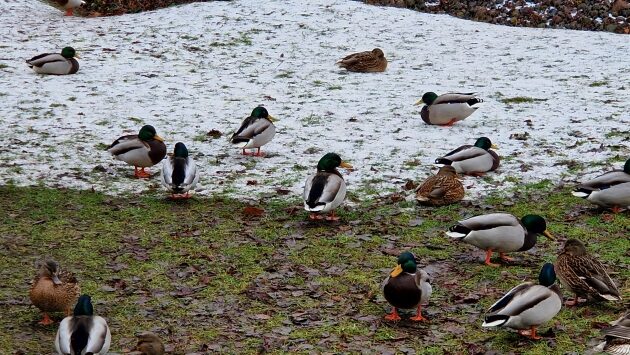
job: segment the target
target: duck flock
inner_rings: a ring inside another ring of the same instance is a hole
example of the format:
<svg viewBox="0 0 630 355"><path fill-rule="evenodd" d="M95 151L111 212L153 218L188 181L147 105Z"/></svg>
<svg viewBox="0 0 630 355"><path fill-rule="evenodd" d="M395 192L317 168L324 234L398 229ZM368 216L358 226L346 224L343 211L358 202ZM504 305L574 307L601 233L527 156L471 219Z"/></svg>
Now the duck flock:
<svg viewBox="0 0 630 355"><path fill-rule="evenodd" d="M537 327L551 320L564 305L570 307L589 301L622 301L621 293L605 268L578 239L568 239L554 264L546 263L541 266L537 283L527 282L515 286L489 308L481 323L482 327L505 327L515 329L522 335L534 340L542 338L537 333ZM106 354L110 348L111 336L106 320L94 314L90 296L81 294L78 282L71 273L63 271L55 260L45 260L40 263L30 294L30 299L43 313L42 324L53 324L48 312L65 312L67 316L60 324L54 343L59 354ZM189 199L199 180L210 177L201 176L184 142L176 142L172 154L167 157L167 146L154 127L148 124L141 127L137 135L125 135L114 141L107 149L113 157L134 167L134 178L149 179L153 176L146 169L161 163L160 180L172 199ZM485 264L492 268L500 266L491 262L494 252L503 261L512 260L505 254L529 250L535 246L538 234L554 240L543 216L529 214L520 218L506 213L489 213L455 222L445 233L449 237L486 251ZM460 179L461 175L482 176L499 168L500 160L489 137L480 137L471 145L463 145L437 158L434 162L441 166L437 174L428 178L416 189L416 200L422 205L439 206L457 203L464 198L465 190ZM392 308L385 320L395 322L401 320L398 309L417 309L412 321L423 322L422 306L429 303L432 290L429 274L418 268L416 255L406 250L397 259L396 266L382 283L383 295ZM346 194L346 183L338 168L350 170L354 168L333 151L321 157L313 174L305 177L303 197L305 210L311 220L337 221L335 210L343 204ZM572 194L617 213L630 208L630 158L622 168L605 173L576 187ZM440 95L428 91L417 104L424 104L419 117L427 124L449 127L470 116L480 107L482 100L473 93L447 93ZM276 132L273 118L265 107L257 106L229 139L244 154L256 159L265 155L260 149L272 140ZM58 75L75 74L80 68L76 51L71 47L65 47L58 53L39 54L26 62L36 73ZM388 63L383 50L376 48L371 51L349 54L336 64L354 73L377 73L385 71ZM598 349L614 354L630 354L630 312L604 331L605 339ZM164 347L155 334L145 333L140 336L137 350L145 354L164 354ZM575 297L565 301L557 281ZM68 13L81 3L72 0Z"/></svg>

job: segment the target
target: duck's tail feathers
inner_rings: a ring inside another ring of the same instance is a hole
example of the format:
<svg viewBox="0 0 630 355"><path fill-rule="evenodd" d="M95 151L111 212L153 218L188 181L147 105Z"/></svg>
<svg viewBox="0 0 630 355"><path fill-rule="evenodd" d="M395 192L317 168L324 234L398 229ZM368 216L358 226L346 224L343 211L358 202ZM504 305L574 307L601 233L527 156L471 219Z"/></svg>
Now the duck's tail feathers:
<svg viewBox="0 0 630 355"><path fill-rule="evenodd" d="M312 212L318 212L322 211L325 207L325 204L320 202L314 202L316 203L306 201L305 202L304 206L305 210Z"/></svg>
<svg viewBox="0 0 630 355"><path fill-rule="evenodd" d="M466 237L471 230L468 228L458 224L450 227L448 232L445 234L452 238L460 239Z"/></svg>
<svg viewBox="0 0 630 355"><path fill-rule="evenodd" d="M591 191L589 191L585 189L579 189L572 191L572 195L578 197L583 198L587 198L590 194Z"/></svg>
<svg viewBox="0 0 630 355"><path fill-rule="evenodd" d="M467 104L473 108L477 109L483 105L483 100L478 98L472 98L467 101Z"/></svg>
<svg viewBox="0 0 630 355"><path fill-rule="evenodd" d="M439 158L435 160L435 164L444 165L451 165L452 163L452 161L448 159L444 158Z"/></svg>
<svg viewBox="0 0 630 355"><path fill-rule="evenodd" d="M603 294L599 293L598 295L602 298L609 301L620 301L622 300L621 296L610 294Z"/></svg>
<svg viewBox="0 0 630 355"><path fill-rule="evenodd" d="M239 136L234 136L236 137L232 137L231 142L232 144L239 145L239 147L243 148L249 143L250 139L250 138L241 137Z"/></svg>
<svg viewBox="0 0 630 355"><path fill-rule="evenodd" d="M488 315L490 316L486 316L484 323L483 322L482 327L494 327L501 326L507 322L509 320L510 316L504 315Z"/></svg>

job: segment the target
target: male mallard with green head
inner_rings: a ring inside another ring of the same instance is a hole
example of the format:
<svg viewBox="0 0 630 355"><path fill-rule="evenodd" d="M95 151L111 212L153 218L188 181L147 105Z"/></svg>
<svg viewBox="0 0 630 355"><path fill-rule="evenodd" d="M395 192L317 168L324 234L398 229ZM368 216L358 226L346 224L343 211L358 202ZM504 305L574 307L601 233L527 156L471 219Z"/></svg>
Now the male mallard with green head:
<svg viewBox="0 0 630 355"><path fill-rule="evenodd" d="M383 52L380 48L376 48L371 51L360 52L348 55L336 63L341 67L353 72L384 72L388 64Z"/></svg>
<svg viewBox="0 0 630 355"><path fill-rule="evenodd" d="M244 120L236 133L234 133L230 140L232 144L238 144L242 150L243 155L249 155L246 151L246 149L257 149L257 153L251 153L252 156L263 156L260 150L261 147L271 141L276 132L276 128L273 122L275 118L271 116L265 108L261 106L258 106L252 111L251 115Z"/></svg>
<svg viewBox="0 0 630 355"><path fill-rule="evenodd" d="M457 202L462 200L465 193L462 183L458 178L455 168L451 166L444 166L439 169L437 174L428 178L425 182L416 189L416 200L421 204L440 206Z"/></svg>
<svg viewBox="0 0 630 355"><path fill-rule="evenodd" d="M556 260L555 267L562 285L575 294L575 299L566 301L566 306L572 306L578 304L580 296L587 297L589 296L599 300L612 301L619 301L621 298L619 291L601 263L591 255L587 251L584 245L578 240L569 238L566 242L562 251Z"/></svg>
<svg viewBox="0 0 630 355"><path fill-rule="evenodd" d="M493 213L473 217L460 221L455 225L450 227L446 234L450 237L460 240L486 251L485 264L491 266L500 266L491 262L491 257L493 252L499 252L500 258L505 261L509 261L513 259L505 256L505 252L524 251L531 249L536 243L538 234L542 234L553 240L552 236L547 230L545 219L538 215L526 215L519 221L515 216L505 213Z"/></svg>
<svg viewBox="0 0 630 355"><path fill-rule="evenodd" d="M491 306L486 315L483 327L495 327L500 326L514 329L518 329L520 334L535 340L541 339L536 333L537 327L553 318L560 310L562 306L562 295L559 288L555 283L556 277L552 263L545 263L542 268L539 275L539 285L529 282L523 283L513 288L499 300Z"/></svg>
<svg viewBox="0 0 630 355"><path fill-rule="evenodd" d="M66 47L62 49L61 53L46 53L38 55L26 61L27 64L37 73L42 74L63 75L76 73L79 68L79 64L75 57L79 58L74 48L70 47Z"/></svg>
<svg viewBox="0 0 630 355"><path fill-rule="evenodd" d="M426 321L421 312L422 305L426 305L431 295L432 291L428 274L423 270L417 268L415 256L410 252L404 252L399 255L397 265L383 283L383 289L384 297L392 307L392 312L384 318L387 320L396 321L401 319L396 309L410 309L417 308L416 316L409 318L414 321Z"/></svg>
<svg viewBox="0 0 630 355"><path fill-rule="evenodd" d="M179 142L175 146L173 156L167 159L162 165L161 182L172 194L172 199L190 198L189 190L194 189L199 179L198 171L195 163L189 155L186 147L183 143Z"/></svg>
<svg viewBox="0 0 630 355"><path fill-rule="evenodd" d="M433 92L426 92L419 101L416 102L416 105L425 104L421 111L421 117L425 123L432 125L452 126L453 124L466 118L476 111L480 107L480 103L484 101L474 96L474 93L447 93L439 96Z"/></svg>
<svg viewBox="0 0 630 355"><path fill-rule="evenodd" d="M39 323L43 325L48 325L55 322L48 315L49 312L63 312L68 316L80 292L80 288L74 275L66 271L62 271L58 263L53 260L46 260L38 263L38 271L30 290L29 295L31 301L43 314L43 318Z"/></svg>
<svg viewBox="0 0 630 355"><path fill-rule="evenodd" d="M321 214L331 212L330 216L326 217L327 220L335 221L339 219L334 213L334 209L341 205L346 196L346 183L337 168L352 169L352 165L342 161L341 157L337 154L333 153L327 153L319 160L316 173L308 177L305 184L303 196L305 210L310 212L309 219L322 219Z"/></svg>
<svg viewBox="0 0 630 355"><path fill-rule="evenodd" d="M90 296L86 295L82 295L79 299L74 309L73 315L65 318L61 321L55 340L55 347L59 355L82 354L107 354L110 347L111 339L111 334L109 328L105 319L94 314Z"/></svg>
<svg viewBox="0 0 630 355"><path fill-rule="evenodd" d="M611 208L614 213L619 213L623 208L630 209L630 158L625 163L623 170L613 170L581 184L571 193L575 196L583 198L604 208Z"/></svg>
<svg viewBox="0 0 630 355"><path fill-rule="evenodd" d="M492 143L488 137L481 137L476 140L474 146L468 145L464 145L450 152L444 156L437 159L434 163L453 166L458 173L476 176L483 176L486 172L496 170L499 166L500 162L500 158L491 148L497 149L497 146Z"/></svg>
<svg viewBox="0 0 630 355"><path fill-rule="evenodd" d="M134 167L134 176L137 178L148 178L152 175L144 170L146 167L150 167L160 162L166 155L166 146L161 137L157 135L154 127L150 125L146 125L142 127L137 135L128 135L120 137L110 145L107 149L116 159L121 160Z"/></svg>

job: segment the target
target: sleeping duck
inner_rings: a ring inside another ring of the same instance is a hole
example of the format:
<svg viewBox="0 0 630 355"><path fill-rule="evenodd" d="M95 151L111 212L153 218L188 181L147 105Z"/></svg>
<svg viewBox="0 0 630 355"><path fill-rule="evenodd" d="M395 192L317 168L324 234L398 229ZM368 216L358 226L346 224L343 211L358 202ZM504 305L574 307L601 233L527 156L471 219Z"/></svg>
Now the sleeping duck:
<svg viewBox="0 0 630 355"><path fill-rule="evenodd" d="M601 263L591 255L587 251L585 247L579 240L573 239L568 239L565 244L555 263L555 268L562 285L576 295L575 299L566 301L564 305L572 306L577 304L580 296L587 297L589 296L598 300L613 301L619 301L621 298L619 291Z"/></svg>
<svg viewBox="0 0 630 355"><path fill-rule="evenodd" d="M603 351L609 354L616 355L626 355L630 354L630 313L628 313L624 316L623 316L612 323L612 327L607 328L601 331L605 336L605 341L600 344L596 349L599 351Z"/></svg>
<svg viewBox="0 0 630 355"><path fill-rule="evenodd" d="M66 9L65 17L66 16L72 16L73 14L73 9L85 4L85 1L79 0L56 0L57 4L58 4Z"/></svg>
<svg viewBox="0 0 630 355"><path fill-rule="evenodd" d="M172 194L172 199L190 198L189 190L194 189L199 179L198 172L195 163L189 155L186 147L183 143L179 142L175 145L173 156L167 159L162 165L161 182Z"/></svg>
<svg viewBox="0 0 630 355"><path fill-rule="evenodd" d="M432 292L432 288L429 282L429 275L422 269L418 270L415 257L411 252L402 252L398 258L397 265L383 283L383 291L385 299L392 305L392 312L384 318L387 320L398 321L402 318L398 315L397 309L410 309L417 308L416 316L409 318L414 321L423 321L427 320L421 315L421 306L427 304Z"/></svg>
<svg viewBox="0 0 630 355"><path fill-rule="evenodd" d="M526 215L519 221L515 216L505 213L493 213L473 217L460 221L455 225L450 227L446 234L450 237L463 241L486 251L485 264L491 266L499 266L490 262L491 258L493 252L499 252L500 258L505 261L513 260L503 253L509 252L530 250L536 243L538 234L542 234L551 239L553 239L552 235L546 230L546 221L541 216L535 215Z"/></svg>
<svg viewBox="0 0 630 355"><path fill-rule="evenodd" d="M146 167L150 167L160 162L166 155L166 146L161 137L157 135L154 127L150 125L146 125L142 127L137 135L128 135L120 137L110 145L107 149L116 159L121 160L134 167L134 176L137 178L148 178L152 175L144 170Z"/></svg>
<svg viewBox="0 0 630 355"><path fill-rule="evenodd" d="M613 170L581 184L571 193L575 196L583 198L602 207L611 208L614 213L619 213L623 208L630 209L630 158L625 163L623 170Z"/></svg>
<svg viewBox="0 0 630 355"><path fill-rule="evenodd" d="M452 126L453 124L466 118L476 111L480 107L480 103L484 101L474 96L474 93L447 93L439 96L433 92L426 92L419 101L416 102L416 105L425 104L421 111L421 117L425 123L432 125Z"/></svg>
<svg viewBox="0 0 630 355"><path fill-rule="evenodd" d="M105 319L99 316L94 315L90 296L86 295L82 295L79 299L76 305L72 316L64 318L60 324L55 340L55 346L58 353L63 355L78 354L107 354L110 347L111 339L111 334L109 328Z"/></svg>
<svg viewBox="0 0 630 355"><path fill-rule="evenodd" d="M30 290L29 295L31 301L43 314L43 319L38 323L44 325L49 325L55 322L48 315L49 312L63 312L67 315L71 314L71 310L80 292L80 288L74 275L66 271L62 271L58 263L53 260L46 260L38 264L38 271Z"/></svg>
<svg viewBox="0 0 630 355"><path fill-rule="evenodd" d="M455 169L451 166L442 166L436 175L430 177L416 189L416 200L421 204L440 206L457 202L462 200L464 196L464 189L462 183L458 178Z"/></svg>
<svg viewBox="0 0 630 355"><path fill-rule="evenodd" d="M138 342L136 347L136 351L138 351L143 355L165 355L165 349L163 344L157 335L151 332L145 332L138 335Z"/></svg>
<svg viewBox="0 0 630 355"><path fill-rule="evenodd" d="M339 155L332 153L326 153L319 161L317 167L317 173L308 177L305 184L303 196L304 200L304 207L306 211L310 212L309 218L314 220L323 218L320 214L330 212L330 215L325 220L334 221L340 219L334 215L334 209L341 205L346 196L346 185L344 179L337 169L339 167L346 169L353 169L352 165L342 161Z"/></svg>
<svg viewBox="0 0 630 355"><path fill-rule="evenodd" d="M562 306L562 295L559 288L555 283L556 277L552 263L545 263L542 268L539 277L539 284L535 284L531 282L525 282L513 288L499 300L491 306L486 315L483 327L494 327L501 326L519 330L520 334L535 340L541 339L536 333L538 326L552 319L560 310Z"/></svg>
<svg viewBox="0 0 630 355"><path fill-rule="evenodd" d="M483 176L486 172L496 170L499 166L500 162L500 158L491 148L497 149L497 146L492 143L488 137L481 137L476 140L474 146L466 145L461 146L442 157L436 159L435 163L440 164L453 166L458 173L476 176Z"/></svg>
<svg viewBox="0 0 630 355"><path fill-rule="evenodd" d="M252 156L261 156L263 155L260 150L261 147L271 141L276 132L276 128L273 122L275 118L271 116L265 108L261 106L257 106L252 112L251 115L244 120L236 133L234 133L230 140L232 144L238 144L242 150L243 155L249 155L246 151L246 149L257 149L257 153L251 153Z"/></svg>
<svg viewBox="0 0 630 355"><path fill-rule="evenodd" d="M79 70L79 64L75 57L79 58L74 48L70 47L66 47L62 49L61 53L46 53L38 55L26 61L26 62L36 73L43 74L61 75L74 74Z"/></svg>
<svg viewBox="0 0 630 355"><path fill-rule="evenodd" d="M384 72L388 64L383 52L380 48L376 48L371 51L367 51L351 54L338 61L337 64L341 67L353 72Z"/></svg>

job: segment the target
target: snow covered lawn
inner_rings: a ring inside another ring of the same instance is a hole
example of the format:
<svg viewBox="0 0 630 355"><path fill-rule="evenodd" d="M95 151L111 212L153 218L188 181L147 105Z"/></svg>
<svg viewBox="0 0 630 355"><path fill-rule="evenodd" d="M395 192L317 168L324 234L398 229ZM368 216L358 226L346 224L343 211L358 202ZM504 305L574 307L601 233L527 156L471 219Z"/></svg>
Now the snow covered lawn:
<svg viewBox="0 0 630 355"><path fill-rule="evenodd" d="M628 128L630 123L630 41L627 36L597 32L502 27L402 9L370 6L348 0L245 0L199 3L144 13L105 18L67 18L58 10L33 0L0 0L0 44L4 53L0 57L0 143L4 148L0 156L0 183L37 184L95 189L113 194L144 190L158 183L131 179L133 168L111 158L104 148L122 134L136 133L143 124L153 124L171 150L177 141L185 142L202 171L200 195L220 191L240 196L281 188L300 193L305 178L323 154L334 150L358 169L346 175L350 190L361 194L374 189L398 189L406 179L421 180L434 170L433 159L460 145L473 143L478 136L489 136L504 159L498 171L483 179L466 178L465 185L475 194L542 179L574 180L577 173L596 174L630 157ZM450 129L424 125L414 102L425 92L475 91L486 101L484 108ZM262 149L269 154L264 158L243 157L227 140L252 109L261 103L279 120L276 138ZM69 44L81 54L79 74L68 76L38 76L23 61L45 51L58 51ZM345 73L334 65L343 54L381 47L390 63L386 73L372 74ZM224 134L216 140L206 134L213 129Z"/></svg>

